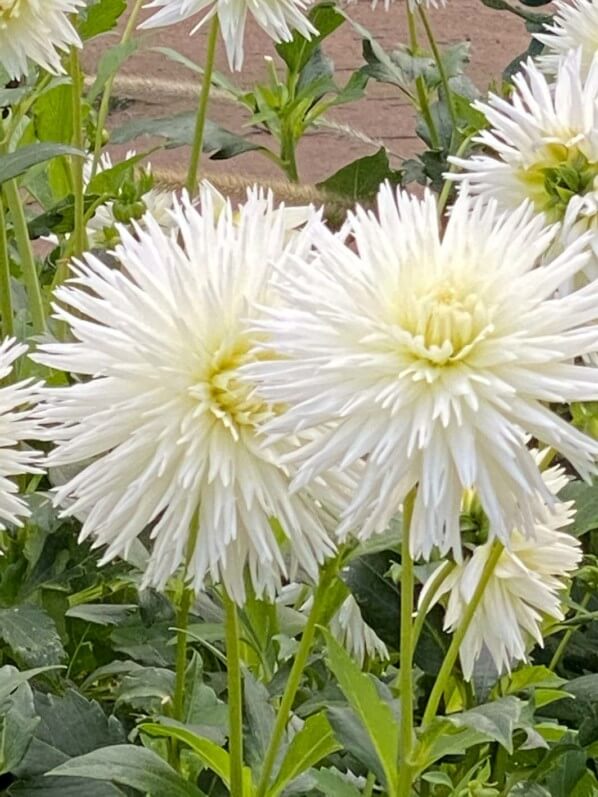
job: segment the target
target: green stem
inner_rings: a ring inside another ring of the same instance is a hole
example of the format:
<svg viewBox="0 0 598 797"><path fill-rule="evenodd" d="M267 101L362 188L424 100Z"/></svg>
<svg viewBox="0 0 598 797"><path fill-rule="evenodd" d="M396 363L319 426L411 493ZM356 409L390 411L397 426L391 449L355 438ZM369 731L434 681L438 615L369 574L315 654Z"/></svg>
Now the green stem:
<svg viewBox="0 0 598 797"><path fill-rule="evenodd" d="M206 61L203 74L203 79L199 99L194 137L192 146L186 185L187 190L192 197L195 193L197 186L199 165L203 144L206 119L217 43L219 31L219 21L216 13L211 22L208 35Z"/></svg>
<svg viewBox="0 0 598 797"><path fill-rule="evenodd" d="M174 718L181 722L184 722L184 709L185 681L187 662L187 642L188 640L187 629L190 611L193 600L194 594L193 590L183 586L183 591L177 613L176 621L177 625L176 671L175 690L173 702L173 714Z"/></svg>
<svg viewBox="0 0 598 797"><path fill-rule="evenodd" d="M415 486L404 501L401 549L401 616L400 639L400 671L399 675L400 695L400 739L398 795L410 795L412 782L411 756L414 738L413 717L413 624L412 620L414 597L414 568L410 550L410 530L417 490Z"/></svg>
<svg viewBox="0 0 598 797"><path fill-rule="evenodd" d="M199 533L199 515L197 511L192 520L189 539L187 545L183 574L182 592L176 618L177 634L176 653L175 688L173 700L173 718L180 722L185 722L185 695L187 659L188 635L187 631L190 612L195 592L187 586L188 572L192 557L195 550ZM173 766L178 766L178 747L176 740L172 740L170 752L170 761Z"/></svg>
<svg viewBox="0 0 598 797"><path fill-rule="evenodd" d="M299 180L296 158L296 142L294 137L292 131L284 131L282 137L280 158L285 172L290 182L298 184Z"/></svg>
<svg viewBox="0 0 598 797"><path fill-rule="evenodd" d="M492 772L492 778L500 789L505 786L505 780L506 768L508 761L508 754L506 749L502 744L498 743L494 760L494 764Z"/></svg>
<svg viewBox="0 0 598 797"><path fill-rule="evenodd" d="M453 136L457 133L458 127L458 122L455 108L453 95L449 83L448 76L427 15L423 5L419 5L418 10L437 66L445 95L451 119L453 131Z"/></svg>
<svg viewBox="0 0 598 797"><path fill-rule="evenodd" d="M103 91L98 114L94 145L93 159L91 173L91 180L96 174L99 166L103 141L103 133L108 116L113 86L116 76L116 71L107 80ZM138 16L142 6L145 0L136 0L128 20L120 42L121 46L127 43L133 34Z"/></svg>
<svg viewBox="0 0 598 797"><path fill-rule="evenodd" d="M376 775L370 771L367 776L366 782L363 793L363 797L372 797L374 790L376 782Z"/></svg>
<svg viewBox="0 0 598 797"><path fill-rule="evenodd" d="M87 239L85 221L84 197L85 191L83 171L84 165L84 156L74 156L70 156L70 161L74 200L73 254L80 255L87 249ZM72 47L70 53L70 72L72 87L71 93L72 133L72 143L74 147L82 151L84 146L82 125L81 96L83 85L78 48Z"/></svg>
<svg viewBox="0 0 598 797"><path fill-rule="evenodd" d="M223 591L223 599L226 617L225 627L226 637L227 671L229 718L230 790L230 794L235 797L243 797L243 718L242 685L240 646L240 631L237 607L225 591Z"/></svg>
<svg viewBox="0 0 598 797"><path fill-rule="evenodd" d="M14 337L14 316L12 296L10 266L10 262L7 239L6 224L3 199L0 194L0 311L2 323L2 337Z"/></svg>
<svg viewBox="0 0 598 797"><path fill-rule="evenodd" d="M438 213L438 217L442 219L446 205L450 195L450 193L454 186L454 181L445 178L442 189L437 202ZM467 149L474 134L471 134L462 141L454 157L461 157ZM451 163L449 169L449 173L453 173L458 167Z"/></svg>
<svg viewBox="0 0 598 797"><path fill-rule="evenodd" d="M431 144L434 149L441 149L441 143L438 131L430 110L426 85L423 76L419 75L416 79L415 83L419 109L428 128ZM415 15L411 10L408 2L406 2L408 26L409 32L409 44L412 55L416 55L418 51L417 29Z"/></svg>
<svg viewBox="0 0 598 797"><path fill-rule="evenodd" d="M550 670L555 671L563 656L571 638L575 631L575 626L567 630L563 636L550 662L549 667ZM588 606L592 596L592 592L586 592L583 597L579 605L584 609Z"/></svg>
<svg viewBox="0 0 598 797"><path fill-rule="evenodd" d="M304 628L302 636L285 689L277 715L276 721L264 760L260 780L257 788L255 797L265 797L269 786L270 779L283 738L291 711L312 646L322 609L326 601L329 589L336 576L336 569L330 564L323 571L315 594L312 608Z"/></svg>
<svg viewBox="0 0 598 797"><path fill-rule="evenodd" d="M16 180L12 180L4 183L3 187L8 207L11 215L16 241L20 256L22 273L27 292L34 334L43 334L46 329L46 322L40 285L29 236L22 200Z"/></svg>
<svg viewBox="0 0 598 797"><path fill-rule="evenodd" d="M504 545L497 540L493 544L490 554L482 572L480 579L471 599L468 604L460 624L454 634L431 693L423 717L422 724L424 728L432 722L436 715L443 695L452 674L453 669L458 657L460 648L480 603L487 585L504 550Z"/></svg>
<svg viewBox="0 0 598 797"><path fill-rule="evenodd" d="M448 560L438 567L433 576L432 581L427 592L418 609L413 628L413 651L416 648L425 622L426 617L435 596L439 589L454 567L454 562Z"/></svg>

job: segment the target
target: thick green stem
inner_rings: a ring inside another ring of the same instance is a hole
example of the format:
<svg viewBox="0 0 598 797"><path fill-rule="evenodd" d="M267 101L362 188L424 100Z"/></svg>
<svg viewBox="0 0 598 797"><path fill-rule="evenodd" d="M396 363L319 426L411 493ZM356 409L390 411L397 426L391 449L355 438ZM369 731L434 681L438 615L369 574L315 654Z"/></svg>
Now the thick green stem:
<svg viewBox="0 0 598 797"><path fill-rule="evenodd" d="M116 76L116 72L108 78L105 84L98 112L97 125L95 134L93 158L91 173L92 180L98 170L103 142L103 133L108 116L113 86ZM136 0L128 20L120 42L123 46L131 39L140 10L145 0Z"/></svg>
<svg viewBox="0 0 598 797"><path fill-rule="evenodd" d="M436 716L442 697L447 686L459 654L460 647L465 637L480 603L487 585L504 550L504 545L497 540L493 544L490 554L482 572L480 579L471 599L468 604L460 624L455 632L427 703L422 722L424 728L431 723Z"/></svg>
<svg viewBox="0 0 598 797"><path fill-rule="evenodd" d="M313 606L304 628L302 636L278 711L275 725L264 760L261 776L256 793L256 797L265 797L270 783L270 779L283 738L290 714L313 643L317 625L331 585L336 575L336 571L330 564L324 570L314 596Z"/></svg>
<svg viewBox="0 0 598 797"><path fill-rule="evenodd" d="M173 717L179 721L184 722L184 713L185 681L187 662L187 629L191 605L193 601L194 591L184 586L183 591L177 613L177 630L176 669L175 692L173 702Z"/></svg>
<svg viewBox="0 0 598 797"><path fill-rule="evenodd" d="M0 194L0 311L2 323L2 338L14 336L14 314L12 300L11 278L10 271L10 261L8 249L3 197Z"/></svg>
<svg viewBox="0 0 598 797"><path fill-rule="evenodd" d="M573 627L567 630L564 634L550 662L549 667L550 670L554 671L560 662L565 652L570 640L576 629ZM592 592L586 592L579 605L584 609L588 606L592 596Z"/></svg>
<svg viewBox="0 0 598 797"><path fill-rule="evenodd" d="M450 193L454 186L454 182L445 176L443 186L437 201L438 215L439 219L442 219L450 194ZM473 136L473 134L464 138L455 154L455 157L461 157L467 149ZM452 162L449 169L449 173L454 173L458 168Z"/></svg>
<svg viewBox="0 0 598 797"><path fill-rule="evenodd" d="M87 249L87 236L86 232L84 198L85 191L83 170L84 164L84 155L79 156L71 155L70 161L74 201L73 255L80 256ZM72 135L72 143L74 147L82 151L84 146L82 125L81 96L83 85L78 48L72 47L70 53L70 73L72 86L71 93Z"/></svg>
<svg viewBox="0 0 598 797"><path fill-rule="evenodd" d="M400 638L400 671L399 675L400 697L400 739L398 795L410 795L412 781L411 756L414 739L413 716L413 622L412 618L414 598L414 568L410 550L410 530L417 488L413 488L404 502L401 550L401 615Z"/></svg>
<svg viewBox="0 0 598 797"><path fill-rule="evenodd" d="M34 334L43 334L46 329L46 322L40 285L29 236L22 200L16 180L12 180L4 183L4 193L11 216L16 240L21 262L22 273L28 296L29 306Z"/></svg>
<svg viewBox="0 0 598 797"><path fill-rule="evenodd" d="M376 775L370 771L367 776L366 782L363 793L363 797L372 797L374 792L374 788L376 783Z"/></svg>
<svg viewBox="0 0 598 797"><path fill-rule="evenodd" d="M215 14L212 19L208 35L206 60L204 68L202 84L199 99L194 137L191 152L186 185L187 190L192 197L197 189L199 165L203 144L208 105L217 43L219 32L219 17Z"/></svg>
<svg viewBox="0 0 598 797"><path fill-rule="evenodd" d="M448 76L427 15L423 5L419 5L418 10L436 63L445 95L451 119L454 137L458 129L458 123L453 96L449 83Z"/></svg>
<svg viewBox="0 0 598 797"><path fill-rule="evenodd" d="M289 181L293 183L298 183L299 179L296 158L296 143L292 131L284 131L281 146L281 151L280 158Z"/></svg>
<svg viewBox="0 0 598 797"><path fill-rule="evenodd" d="M424 598L419 606L413 628L413 649L415 650L424 625L427 614L434 599L439 589L454 567L454 562L447 560L437 568L435 573Z"/></svg>
<svg viewBox="0 0 598 797"><path fill-rule="evenodd" d="M176 621L177 625L176 663L175 678L175 690L173 700L173 718L180 722L185 722L185 695L187 660L188 634L187 630L190 612L195 592L187 586L189 568L196 546L199 533L199 519L197 511L192 520L185 558L183 574L182 592L178 608ZM178 743L173 738L170 751L170 760L173 767L178 765Z"/></svg>
<svg viewBox="0 0 598 797"><path fill-rule="evenodd" d="M226 639L227 673L229 720L230 790L230 794L236 797L244 797L243 790L243 714L242 681L240 647L240 633L237 606L223 590L223 597L226 619L225 625Z"/></svg>
<svg viewBox="0 0 598 797"><path fill-rule="evenodd" d="M434 149L442 149L440 137L435 123L431 113L426 85L423 76L419 75L416 79L415 83L419 109L424 119L430 135L430 143ZM412 55L416 56L418 49L417 30L415 16L408 3L406 3L410 48Z"/></svg>

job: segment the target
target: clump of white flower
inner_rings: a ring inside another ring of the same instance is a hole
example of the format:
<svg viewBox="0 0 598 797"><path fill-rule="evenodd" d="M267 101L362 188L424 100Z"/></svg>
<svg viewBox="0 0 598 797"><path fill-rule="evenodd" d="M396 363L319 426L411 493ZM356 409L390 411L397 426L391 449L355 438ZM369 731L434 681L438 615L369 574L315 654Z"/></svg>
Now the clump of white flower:
<svg viewBox="0 0 598 797"><path fill-rule="evenodd" d="M40 453L24 446L25 441L37 439L40 430L33 418L32 411L37 389L32 380L23 380L16 383L7 380L13 373L15 361L27 351L27 346L17 343L14 338L6 338L0 344L0 529L5 528L5 524L21 525L20 518L30 515L27 505L19 495L18 486L13 478L22 474L39 472Z"/></svg>
<svg viewBox="0 0 598 797"><path fill-rule="evenodd" d="M235 212L229 203L217 212L210 191L202 189L198 209L185 199L173 205L178 236L167 234L150 216L131 233L120 227L121 243L113 254L120 267L113 269L91 254L72 266L72 277L56 291L55 316L69 326L71 342L42 344L35 358L50 367L72 373L77 378L67 387L46 388L39 413L57 447L49 457L50 465L81 465L80 471L56 490L56 503L63 506L65 515L84 516L81 536L105 547L102 562L125 555L144 529L150 530L151 553L143 582L161 588L189 555L189 579L197 591L210 579L223 584L234 599L243 602L247 573L258 595L272 596L297 565L316 579L319 565L334 549L321 515L320 505L306 493L289 493L290 474L282 461L296 443L291 439L267 445L261 432L262 423L284 412L283 404L265 402L241 376L243 366L273 354L262 352L264 337L251 331L268 305L277 301L273 283L288 262L308 256L313 229L322 223L314 210L307 228L289 239L284 211L257 191ZM337 487L329 482L323 492L331 499ZM196 522L198 530L196 546L190 542Z"/></svg>
<svg viewBox="0 0 598 797"><path fill-rule="evenodd" d="M593 231L592 245L598 252L598 241L595 234L598 227L598 86L598 55L593 60L587 76L582 69L580 50L559 58L559 69L553 86L530 59L524 67L514 78L514 90L508 101L492 93L487 103L477 102L473 105L487 117L490 128L481 132L474 140L484 147L485 152L466 159L451 159L463 171L450 173L450 178L466 182L471 192L496 201L502 209L515 208L525 199L529 199L538 213L542 213L548 221L564 222L560 243L565 245L587 230ZM598 268L598 260L595 256L588 264L590 279Z"/></svg>
<svg viewBox="0 0 598 797"><path fill-rule="evenodd" d="M586 73L590 69L595 55L598 51L598 7L594 0L571 0L567 3L563 0L554 0L555 15L551 23L545 26L545 32L537 33L533 36L544 45L545 51L535 59L542 70L553 75L559 72L561 56L566 55L571 51L581 49L582 67Z"/></svg>
<svg viewBox="0 0 598 797"><path fill-rule="evenodd" d="M336 639L355 660L362 667L367 658L376 659L384 661L390 659L387 647L372 628L365 622L358 604L353 595L349 594L329 621L329 629ZM311 612L313 605L313 595L305 599L306 586L298 583L293 583L283 587L279 595L278 602L282 605L289 606L295 604L300 612L307 615Z"/></svg>
<svg viewBox="0 0 598 797"><path fill-rule="evenodd" d="M553 510L539 504L533 535L529 537L516 530L510 535L507 547L502 553L486 587L460 648L460 659L464 677L470 681L477 661L484 651L489 653L499 674L509 671L514 663L524 661L533 642L543 646L543 624L546 620L563 621L562 600L567 581L579 565L582 555L580 542L569 534L560 530L572 522L574 513L572 502L557 502ZM434 597L433 603L448 595L444 626L450 632L457 630L476 589L492 549L492 542L475 547L463 564L458 564L444 581ZM551 492L556 495L568 481L562 470L555 467L543 475ZM422 600L431 584L434 575L421 592Z"/></svg>
<svg viewBox="0 0 598 797"><path fill-rule="evenodd" d="M317 35L318 31L303 14L309 5L308 0L238 0L233 2L229 0L152 0L147 7L160 9L140 26L145 29L166 26L178 23L201 12L206 11L199 23L193 28L192 33L215 15L218 17L230 67L234 70L241 70L244 59L244 42L246 21L248 13L252 15L259 26L275 42L292 41L294 31L309 39L313 35Z"/></svg>
<svg viewBox="0 0 598 797"><path fill-rule="evenodd" d="M34 63L51 73L56 74L65 72L61 61L60 52L67 52L71 46L81 47L80 39L69 18L85 5L85 0L0 0L0 63L12 79L17 79L28 73L29 61Z"/></svg>
<svg viewBox="0 0 598 797"><path fill-rule="evenodd" d="M476 489L494 535L507 542L514 527L533 535L536 521L531 508L540 495L549 505L553 499L526 444L529 434L560 451L584 477L596 471L598 443L574 428L548 405L598 399L598 372L576 363L576 358L598 350L598 282L562 298L554 298L555 288L584 268L589 256L583 236L560 256L536 266L556 234L528 204L502 214L494 202L485 203L461 192L443 233L439 227L436 199L428 193L423 201L385 185L379 193L377 216L360 208L349 217L347 232L355 241L351 245L321 226L315 233L317 257L296 263L280 280L284 307L269 307L253 327L264 336L265 357L243 369L266 401L282 402L286 413L264 420L264 430L273 439L315 428L326 430L317 439L288 454L285 461L298 470L292 487L303 488L335 465L342 470L361 462L363 472L345 507L337 530L339 537L356 532L362 539L384 530L411 490L418 485L410 537L412 555L428 557L434 548L461 556L460 507L464 489Z"/></svg>

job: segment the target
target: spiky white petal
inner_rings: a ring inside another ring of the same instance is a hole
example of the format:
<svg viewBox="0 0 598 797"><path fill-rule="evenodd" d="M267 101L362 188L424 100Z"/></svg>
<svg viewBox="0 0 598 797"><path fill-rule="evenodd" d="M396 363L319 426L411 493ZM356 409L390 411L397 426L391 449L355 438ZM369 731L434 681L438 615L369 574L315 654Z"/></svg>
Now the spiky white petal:
<svg viewBox="0 0 598 797"><path fill-rule="evenodd" d="M533 34L535 38L544 44L546 50L536 60L542 70L550 74L556 75L559 70L560 57L570 51L582 48L582 64L585 71L589 70L595 55L598 50L598 6L594 0L554 0L554 5L556 12L551 24L545 26L545 32Z"/></svg>
<svg viewBox="0 0 598 797"><path fill-rule="evenodd" d="M241 70L244 59L244 39L247 14L251 14L262 29L274 42L291 41L295 30L307 39L319 33L303 13L309 5L309 0L153 0L145 7L160 9L153 15L139 26L144 29L172 25L184 20L200 12L207 11L199 23L192 29L193 34L207 21L217 14L231 70Z"/></svg>
<svg viewBox="0 0 598 797"><path fill-rule="evenodd" d="M366 657L383 660L389 660L388 650L385 644L371 627L364 621L359 607L354 597L350 594L330 622L330 630L351 656L363 667Z"/></svg>
<svg viewBox="0 0 598 797"><path fill-rule="evenodd" d="M5 528L5 523L21 525L20 518L30 515L26 504L18 494L18 486L12 478L22 474L39 472L37 464L40 458L39 452L23 447L23 441L36 439L39 433L38 424L33 420L31 406L35 400L36 387L31 379L14 383L4 382L13 372L13 363L27 351L27 346L16 342L14 338L6 338L0 344L0 413L0 529Z"/></svg>
<svg viewBox="0 0 598 797"><path fill-rule="evenodd" d="M515 208L525 199L531 200L538 212L544 213L548 221L565 221L561 242L565 244L584 231L593 230L592 245L598 250L596 235L598 198L598 56L593 58L588 74L584 75L581 66L582 53L579 49L559 59L559 67L555 83L551 84L530 59L514 80L514 90L509 101L491 93L488 103L475 102L475 107L486 116L491 127L481 132L475 139L487 152L467 159L451 159L463 171L449 175L452 180L466 181L471 192L497 201L502 209ZM588 264L588 277L598 270L598 260L595 256Z"/></svg>
<svg viewBox="0 0 598 797"><path fill-rule="evenodd" d="M476 488L495 534L506 541L514 527L531 534L535 526L530 507L539 494L551 501L538 468L525 444L528 433L561 451L584 476L595 471L598 443L576 430L547 406L547 402L567 402L598 397L598 373L573 362L577 357L598 349L598 282L562 298L553 297L557 286L583 268L588 258L583 237L572 244L562 256L535 268L556 233L528 206L500 215L494 202L484 203L463 193L455 203L444 234L439 229L436 201L430 193L421 201L386 185L379 191L377 216L360 208L349 219L348 230L354 237L354 248L323 227L314 234L319 256L314 262L297 262L281 281L285 308L269 308L255 328L267 337L263 348L277 352L277 358L253 363L243 370L266 399L289 405L284 415L266 422L266 431L273 437L324 425L327 430L318 440L289 455L287 460L300 469L293 486L302 487L335 464L344 469L362 460L363 477L343 513L338 533L341 537L357 530L361 538L383 531L412 488L419 483L411 534L412 553L427 557L434 547L460 555L459 511L463 489Z"/></svg>
<svg viewBox="0 0 598 797"><path fill-rule="evenodd" d="M329 629L334 636L350 655L362 666L368 656L373 659L389 660L388 650L385 644L371 627L364 620L358 604L353 595L349 594L330 620ZM281 605L288 606L295 605L300 612L308 616L313 606L313 594L305 600L306 586L296 582L284 586L279 594L278 601Z"/></svg>
<svg viewBox="0 0 598 797"><path fill-rule="evenodd" d="M201 213L187 200L174 204L178 236L166 234L149 216L133 235L121 227L121 242L114 254L121 268L112 269L90 254L72 267L73 277L56 292L55 316L68 324L74 342L41 345L36 360L81 377L68 387L46 389L40 415L57 446L48 461L54 465L81 463L82 470L56 491L56 502L66 506L65 515L87 514L81 534L106 547L102 562L123 554L145 528L151 528L152 550L144 582L161 588L184 560L196 512L199 519L199 534L189 570L194 588L201 589L207 577L223 583L236 601L243 602L247 569L258 594L273 595L287 571L285 555L315 577L319 563L334 549L314 501L306 494L289 495L289 474L279 461L293 446L292 440L265 446L257 422L283 410L253 396L252 388L239 380L239 366L259 356L250 326L273 299L272 270L284 264L291 254L303 257L312 245L310 228L287 241L283 209L275 209L271 195L265 208L257 191L235 214L230 204L216 214L208 190L200 195Z"/></svg>
<svg viewBox="0 0 598 797"><path fill-rule="evenodd" d="M470 681L477 660L485 649L490 654L499 674L510 670L514 663L525 660L531 643L543 645L542 624L548 618L555 621L563 621L562 594L568 578L579 565L582 555L579 540L560 530L571 523L574 513L571 502L557 503L553 511L540 503L533 536L529 538L515 530L510 536L508 549L504 550L490 578L460 649L460 658L464 677ZM448 594L444 626L450 633L457 630L476 589L492 548L490 542L473 549L472 555L449 574L434 597L432 605ZM546 473L546 481L552 492L557 493L567 481L557 467ZM431 584L432 576L422 592L420 600L425 596Z"/></svg>
<svg viewBox="0 0 598 797"><path fill-rule="evenodd" d="M71 46L80 47L82 43L68 16L77 13L85 4L85 0L0 0L0 62L13 80L27 74L29 68L28 61L32 62L53 74L64 73L59 52L67 52Z"/></svg>

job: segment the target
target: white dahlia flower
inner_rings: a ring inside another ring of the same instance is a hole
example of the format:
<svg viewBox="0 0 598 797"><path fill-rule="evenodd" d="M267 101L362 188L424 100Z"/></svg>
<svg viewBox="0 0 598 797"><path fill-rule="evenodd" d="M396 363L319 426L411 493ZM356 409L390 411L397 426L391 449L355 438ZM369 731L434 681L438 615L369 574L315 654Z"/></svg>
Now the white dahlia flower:
<svg viewBox="0 0 598 797"><path fill-rule="evenodd" d="M384 661L390 659L387 647L372 628L365 622L358 604L353 595L349 594L332 617L329 624L330 631L350 655L362 666L367 657ZM284 606L293 606L304 615L309 615L313 606L313 594L305 600L305 595L308 590L306 585L295 582L284 586L281 590L278 597L278 603Z"/></svg>
<svg viewBox="0 0 598 797"><path fill-rule="evenodd" d="M561 256L535 268L554 235L529 205L500 215L495 203L484 204L462 192L454 206L443 236L439 230L435 197L428 193L422 201L384 185L378 196L379 217L358 207L346 226L355 239L354 248L322 226L313 235L320 256L313 262L298 262L281 280L285 308L270 307L253 327L264 336L263 350L273 354L243 369L266 400L285 404L285 414L264 422L271 439L324 425L326 430L316 441L288 454L286 461L299 469L292 486L300 489L331 467L347 468L360 461L364 471L340 518L339 537L356 531L362 539L384 530L414 485L419 485L412 524L411 545L413 555L428 557L434 547L461 555L459 513L463 489L476 489L495 535L507 542L513 527L532 534L536 523L530 507L539 496L552 500L525 440L530 434L561 452L584 477L595 472L598 443L577 431L546 404L598 398L598 372L574 363L576 357L598 350L598 281L563 298L554 298L555 289L588 262L584 237L573 243Z"/></svg>
<svg viewBox="0 0 598 797"><path fill-rule="evenodd" d="M472 193L497 200L501 209L515 208L525 199L531 200L537 212L543 213L548 221L564 221L562 245L587 230L597 231L598 221L595 210L598 203L598 55L585 78L581 70L581 51L576 51L561 59L555 84L551 85L533 62L529 61L514 79L515 88L509 101L491 94L488 103L475 103L475 107L486 115L491 127L481 132L474 140L492 153L476 155L468 159L451 159L464 171L450 174L451 179L466 181ZM598 269L598 260L595 256L589 267L592 272ZM598 240L592 243L598 250Z"/></svg>
<svg viewBox="0 0 598 797"><path fill-rule="evenodd" d="M330 622L330 631L356 661L363 667L366 657L383 660L389 660L388 650L385 644L376 633L363 619L360 608L353 596L349 595L345 600Z"/></svg>
<svg viewBox="0 0 598 797"><path fill-rule="evenodd" d="M527 537L517 530L513 532L489 580L460 649L461 666L466 680L471 680L476 662L485 649L490 654L499 675L510 670L513 663L525 660L532 643L543 646L543 624L546 620L563 621L562 593L571 574L577 569L582 557L580 542L560 529L570 524L574 515L573 504L559 502L550 510L539 502L533 536ZM476 589L492 548L492 542L474 548L472 555L449 574L434 597L433 603L448 594L444 626L450 633L457 630ZM561 469L554 468L544 474L547 485L554 495L568 482ZM433 575L422 591L421 602L431 584Z"/></svg>
<svg viewBox="0 0 598 797"><path fill-rule="evenodd" d="M272 596L287 573L287 559L315 577L320 563L334 549L314 501L306 494L290 495L288 471L280 464L293 442L266 445L257 427L282 411L281 405L267 405L239 375L240 367L264 355L255 347L262 342L250 329L273 298L273 276L291 256L304 257L312 245L310 228L287 241L283 209L275 209L271 196L265 209L256 191L234 215L230 204L216 214L209 191L200 194L201 213L186 199L174 206L179 236L168 234L148 216L133 234L120 227L121 243L113 253L121 268L112 269L90 254L72 267L73 277L56 291L55 316L68 324L73 342L43 344L34 359L80 377L68 387L47 388L39 413L57 447L48 459L51 465L81 464L80 472L57 489L55 498L67 515L85 515L81 538L93 537L96 546L107 546L101 562L123 555L144 529L149 529L153 547L143 582L162 588L185 559L195 517L200 530L188 570L194 589L201 590L207 577L224 584L235 601L242 602L247 568L257 593ZM312 227L321 223L314 211Z"/></svg>
<svg viewBox="0 0 598 797"><path fill-rule="evenodd" d="M64 72L59 51L65 52L72 46L80 47L81 43L78 35L69 19L69 15L77 13L85 4L85 0L0 0L0 63L12 79L17 79L28 72L28 61L32 61L49 72L55 74Z"/></svg>
<svg viewBox="0 0 598 797"><path fill-rule="evenodd" d="M281 206L280 212L283 216L283 222L287 236L291 236L307 223L313 216L313 206ZM202 194L208 193L211 197L211 202L216 218L228 206L228 200L215 186L206 179L201 181ZM260 186L247 189L247 199L251 201L256 208L260 206L265 214L272 201L269 191ZM237 216L233 214L233 219Z"/></svg>
<svg viewBox="0 0 598 797"><path fill-rule="evenodd" d="M545 46L545 51L535 59L542 70L553 75L557 74L559 70L560 57L581 47L583 69L587 72L590 68L595 55L598 50L598 6L594 0L571 0L567 3L562 0L554 0L554 5L556 12L552 23L545 26L546 32L537 33L533 36Z"/></svg>
<svg viewBox="0 0 598 797"><path fill-rule="evenodd" d="M39 460L39 453L21 446L24 441L36 439L39 434L38 426L33 419L30 405L34 402L36 388L30 379L16 383L4 382L12 373L14 361L27 351L27 346L18 343L13 339L6 339L0 343L0 420L0 529L5 528L5 523L20 525L19 518L29 516L29 511L26 504L18 495L18 486L11 478L22 474L40 472L36 465Z"/></svg>
<svg viewBox="0 0 598 797"><path fill-rule="evenodd" d="M274 42L291 41L295 31L309 39L313 35L318 35L318 31L302 13L309 6L309 0L153 0L145 7L161 9L139 26L146 29L175 24L207 9L207 12L190 33L194 33L207 21L217 14L230 68L234 70L241 70L244 59L244 40L246 21L248 12L253 16L257 23Z"/></svg>

